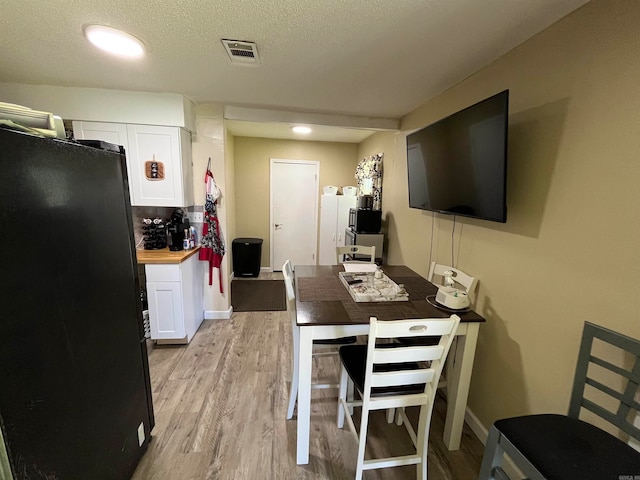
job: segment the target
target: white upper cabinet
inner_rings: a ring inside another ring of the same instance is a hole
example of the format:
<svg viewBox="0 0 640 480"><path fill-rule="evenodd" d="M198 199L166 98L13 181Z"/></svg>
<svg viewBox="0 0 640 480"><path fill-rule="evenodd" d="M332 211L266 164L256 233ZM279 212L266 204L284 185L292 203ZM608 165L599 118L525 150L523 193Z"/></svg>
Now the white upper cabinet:
<svg viewBox="0 0 640 480"><path fill-rule="evenodd" d="M188 207L193 204L193 180L191 156L191 142L190 135L186 130L176 127L73 121L74 136L78 139L90 139L101 140L125 146L131 205L138 206Z"/></svg>
<svg viewBox="0 0 640 480"><path fill-rule="evenodd" d="M128 150L130 158L130 191L135 205L154 206L169 206L184 207L193 205L193 183L191 157L191 146L189 133L177 127L171 127L140 125L127 125Z"/></svg>
<svg viewBox="0 0 640 480"><path fill-rule="evenodd" d="M74 135L76 139L87 139L100 140L119 145L123 145L127 151L127 127L125 124L94 122L80 122L74 121L73 124Z"/></svg>

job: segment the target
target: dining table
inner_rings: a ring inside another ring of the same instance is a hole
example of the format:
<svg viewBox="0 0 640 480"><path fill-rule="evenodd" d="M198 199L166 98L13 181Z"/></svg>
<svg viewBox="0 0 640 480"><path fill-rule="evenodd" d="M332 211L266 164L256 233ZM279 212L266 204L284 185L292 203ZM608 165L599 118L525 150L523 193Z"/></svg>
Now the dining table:
<svg viewBox="0 0 640 480"><path fill-rule="evenodd" d="M312 362L313 340L330 339L368 334L370 318L375 317L380 320L396 320L414 318L446 318L452 314L452 310L440 307L433 300L439 288L405 265L383 265L382 269L385 275L398 285L402 284L409 298L404 301L355 301L340 277L340 272L344 271L343 265L296 265L294 272L296 296L296 321L300 331L299 366L299 380L297 406L297 464L308 464L311 414ZM455 312L461 320L456 336L456 349L449 352L449 360L453 365L448 371L446 396L447 404L443 440L448 450L458 450L460 445L480 323L486 322L484 318L470 308Z"/></svg>

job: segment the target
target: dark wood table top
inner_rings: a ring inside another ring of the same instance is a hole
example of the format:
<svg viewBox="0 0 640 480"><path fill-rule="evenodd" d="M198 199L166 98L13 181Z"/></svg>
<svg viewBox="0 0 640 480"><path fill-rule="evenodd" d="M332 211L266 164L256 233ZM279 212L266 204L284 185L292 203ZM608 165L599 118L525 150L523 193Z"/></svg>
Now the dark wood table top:
<svg viewBox="0 0 640 480"><path fill-rule="evenodd" d="M406 266L383 265L382 269L386 275L398 284L403 284L409 295L409 301L383 302L355 302L339 278L339 272L344 271L342 265L328 266L295 265L295 274L297 321L298 326L325 325L367 324L373 315L380 320L391 320L411 318L444 318L450 316L451 312L431 305L425 298L429 295L436 295L437 287ZM485 322L485 319L474 311L456 312L463 322Z"/></svg>

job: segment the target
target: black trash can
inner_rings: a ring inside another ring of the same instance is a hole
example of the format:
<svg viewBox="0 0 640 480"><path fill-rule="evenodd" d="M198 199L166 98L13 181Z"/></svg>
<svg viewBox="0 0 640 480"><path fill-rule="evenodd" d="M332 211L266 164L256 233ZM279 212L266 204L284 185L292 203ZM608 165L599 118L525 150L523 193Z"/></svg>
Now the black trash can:
<svg viewBox="0 0 640 480"><path fill-rule="evenodd" d="M247 276L254 277L259 277L261 258L261 250L263 239L259 238L235 238L232 243L233 267L235 277Z"/></svg>

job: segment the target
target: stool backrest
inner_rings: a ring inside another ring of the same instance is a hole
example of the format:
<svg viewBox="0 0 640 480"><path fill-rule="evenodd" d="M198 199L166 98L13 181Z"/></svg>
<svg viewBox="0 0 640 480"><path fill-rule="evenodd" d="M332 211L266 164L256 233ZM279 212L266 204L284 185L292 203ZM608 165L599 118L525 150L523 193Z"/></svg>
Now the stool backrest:
<svg viewBox="0 0 640 480"><path fill-rule="evenodd" d="M478 281L475 277L472 277L461 270L455 268L444 264L439 264L435 262L432 262L430 268L427 279L431 282L442 286L442 282L436 281L435 276L444 277L445 271L451 271L453 274L453 279L456 284L463 287L462 289L466 292L472 304L474 301L475 293Z"/></svg>
<svg viewBox="0 0 640 480"><path fill-rule="evenodd" d="M293 271L290 260L286 260L283 266L282 270L284 278L287 304L287 310L291 320L292 324L292 328L296 329L296 316L295 295L295 291L293 275Z"/></svg>
<svg viewBox="0 0 640 480"><path fill-rule="evenodd" d="M344 261L344 255L350 255L354 256L357 255L361 256L363 255L371 257L369 261L371 263L375 262L375 246L348 245L346 246L336 247L337 262L342 264Z"/></svg>
<svg viewBox="0 0 640 480"><path fill-rule="evenodd" d="M640 430L634 423L640 410L640 404L636 399L640 382L640 341L589 322L585 322L578 358L569 408L568 416L577 418L583 408L595 414L640 442ZM611 402L617 404L613 409ZM627 352L621 357L621 351ZM619 358L625 358L620 363ZM618 359L618 366L614 363Z"/></svg>
<svg viewBox="0 0 640 480"><path fill-rule="evenodd" d="M368 343L363 402L374 404L367 408L375 409L427 404L431 407L445 360L461 318L456 315L446 318L396 320L392 321L378 321L374 316L370 320L370 329ZM371 388L377 388L421 385L425 385L421 392L410 395L398 395L387 397L371 397ZM406 346L388 348L398 343L379 343L376 339L396 339L401 337L439 337L438 343L434 345Z"/></svg>

